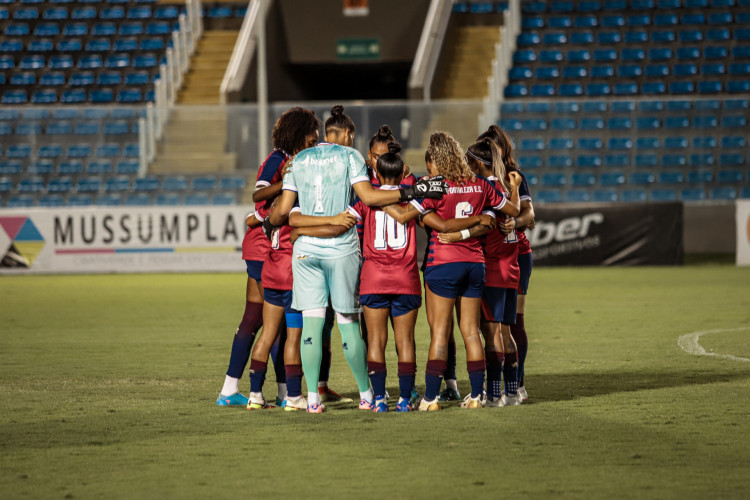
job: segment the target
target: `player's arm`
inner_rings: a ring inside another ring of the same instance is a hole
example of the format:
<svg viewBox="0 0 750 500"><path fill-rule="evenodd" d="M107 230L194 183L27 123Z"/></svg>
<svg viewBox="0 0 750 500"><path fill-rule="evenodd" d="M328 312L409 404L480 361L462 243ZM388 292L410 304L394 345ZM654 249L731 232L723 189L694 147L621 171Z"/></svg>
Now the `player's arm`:
<svg viewBox="0 0 750 500"><path fill-rule="evenodd" d="M295 191L283 190L273 211L266 219L272 226L279 226L285 223L288 217L289 213L293 207L296 200L297 194Z"/></svg>
<svg viewBox="0 0 750 500"><path fill-rule="evenodd" d="M446 233L459 231L467 229L478 224L494 228L495 224L495 218L487 214L482 214L475 216L460 218L456 218L447 220L442 218L433 211L424 215L422 219L424 223L440 233Z"/></svg>
<svg viewBox="0 0 750 500"><path fill-rule="evenodd" d="M270 199L278 195L282 191L283 181L283 177L287 172L290 165L289 161L283 168L281 173L282 181L280 181L270 185L258 188L254 191L252 196L253 202L257 203L263 201Z"/></svg>
<svg viewBox="0 0 750 500"><path fill-rule="evenodd" d="M352 227L356 224L356 217L347 211L341 213L335 216L316 216L304 215L297 210L289 215L289 225L297 228L308 227L323 226L327 225L336 226L342 226L348 229Z"/></svg>
<svg viewBox="0 0 750 500"><path fill-rule="evenodd" d="M423 178L416 182L414 186L409 186L396 190L378 190L374 189L369 181L357 182L353 184L353 188L357 195L366 206L376 206L380 207L419 198L440 199L447 190L447 185L441 177L435 178Z"/></svg>
<svg viewBox="0 0 750 500"><path fill-rule="evenodd" d="M290 237L290 240L292 244L301 236L309 236L321 238L331 238L339 236L350 229L341 225L320 225L322 226L298 227L293 227Z"/></svg>
<svg viewBox="0 0 750 500"><path fill-rule="evenodd" d="M533 225L535 216L533 206L529 200L525 200L521 202L521 211L518 217L508 219L499 224L499 227L502 232L507 235L514 230L518 229L522 230L528 228Z"/></svg>
<svg viewBox="0 0 750 500"><path fill-rule="evenodd" d="M245 222L248 228L252 229L261 225L263 221L264 217L263 217L256 211L247 215Z"/></svg>
<svg viewBox="0 0 750 500"><path fill-rule="evenodd" d="M468 229L452 232L442 232L438 233L438 238L441 243L452 243L470 238L476 238L481 237L489 233L492 229L491 227L483 224L476 224Z"/></svg>
<svg viewBox="0 0 750 500"><path fill-rule="evenodd" d="M502 212L513 217L517 217L520 212L520 201L519 186L522 181L522 177L516 172L510 172L509 177L511 188L511 196L506 198L506 202L498 209Z"/></svg>
<svg viewBox="0 0 750 500"><path fill-rule="evenodd" d="M414 205L410 204L403 206L399 204L392 204L382 207L382 210L392 218L398 222L404 224L419 216L421 213ZM393 193L394 191L384 191Z"/></svg>

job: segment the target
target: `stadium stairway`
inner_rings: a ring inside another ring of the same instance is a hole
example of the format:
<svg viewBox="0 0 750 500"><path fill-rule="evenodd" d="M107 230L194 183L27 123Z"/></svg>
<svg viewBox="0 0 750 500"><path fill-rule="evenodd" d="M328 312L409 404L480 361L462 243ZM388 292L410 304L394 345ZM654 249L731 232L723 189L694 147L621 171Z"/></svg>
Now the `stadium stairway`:
<svg viewBox="0 0 750 500"><path fill-rule="evenodd" d="M185 76L183 87L179 92L177 100L179 104L219 104L219 90L225 71L230 59L238 34L238 30L210 30L205 31L191 60L190 69Z"/></svg>
<svg viewBox="0 0 750 500"><path fill-rule="evenodd" d="M443 46L440 63L442 70L436 80L434 95L436 99L474 99L486 97L487 92L487 80L491 72L491 65L487 63L494 58L494 45L499 42L501 26L489 26L463 25L450 30Z"/></svg>

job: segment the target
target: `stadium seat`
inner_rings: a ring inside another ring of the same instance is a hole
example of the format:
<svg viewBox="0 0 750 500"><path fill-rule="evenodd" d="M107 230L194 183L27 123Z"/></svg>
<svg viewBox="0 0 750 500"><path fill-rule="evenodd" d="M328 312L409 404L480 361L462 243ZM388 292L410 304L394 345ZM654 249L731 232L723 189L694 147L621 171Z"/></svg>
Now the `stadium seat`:
<svg viewBox="0 0 750 500"><path fill-rule="evenodd" d="M586 95L594 97L599 97L608 95L611 93L611 89L608 84L600 83L590 83L585 85Z"/></svg>
<svg viewBox="0 0 750 500"><path fill-rule="evenodd" d="M642 75L642 65L636 65L630 64L632 65L623 65L619 66L617 72L619 77L624 78L633 78L638 77Z"/></svg>
<svg viewBox="0 0 750 500"><path fill-rule="evenodd" d="M598 202L614 202L618 200L618 195L616 190L610 189L599 189L593 191L593 201Z"/></svg>
<svg viewBox="0 0 750 500"><path fill-rule="evenodd" d="M699 184L708 183L713 180L713 175L710 171L704 170L699 170L697 171L693 171L688 174L688 182L692 184Z"/></svg>
<svg viewBox="0 0 750 500"><path fill-rule="evenodd" d="M27 144L14 144L9 146L6 153L6 157L9 158L22 159L29 158L32 150L31 145Z"/></svg>
<svg viewBox="0 0 750 500"><path fill-rule="evenodd" d="M80 175L83 171L83 166L81 162L76 160L69 160L61 162L57 166L57 173L63 175Z"/></svg>
<svg viewBox="0 0 750 500"><path fill-rule="evenodd" d="M153 54L141 54L134 57L133 62L133 68L139 69L148 68L153 68L157 66L157 57Z"/></svg>
<svg viewBox="0 0 750 500"><path fill-rule="evenodd" d="M523 130L528 130L532 131L541 130L547 130L547 123L545 119L527 119L523 121Z"/></svg>
<svg viewBox="0 0 750 500"><path fill-rule="evenodd" d="M636 118L636 128L645 130L658 129L660 126L660 121L658 117L652 116L643 116Z"/></svg>
<svg viewBox="0 0 750 500"><path fill-rule="evenodd" d="M722 166L744 166L744 155L741 153L725 153L720 155L719 160L719 164Z"/></svg>
<svg viewBox="0 0 750 500"><path fill-rule="evenodd" d="M593 51L593 60L596 62L609 62L616 61L618 57L616 49L597 49ZM623 49L623 53L624 52L631 49ZM623 60L628 60L623 56ZM629 51L628 54L633 55Z"/></svg>
<svg viewBox="0 0 750 500"><path fill-rule="evenodd" d="M40 177L36 176L34 177L25 177L20 180L17 186L18 193L39 193L45 190L44 180Z"/></svg>
<svg viewBox="0 0 750 500"><path fill-rule="evenodd" d="M536 61L537 59L536 53L532 50L516 50L513 56L513 62L517 64L522 64ZM560 55L561 60L563 55Z"/></svg>
<svg viewBox="0 0 750 500"><path fill-rule="evenodd" d="M580 126L581 130L599 130L604 129L604 123L603 119L599 118L582 118L580 122Z"/></svg>
<svg viewBox="0 0 750 500"><path fill-rule="evenodd" d="M666 137L664 140L664 149L683 149L688 147L688 141L686 137Z"/></svg>
<svg viewBox="0 0 750 500"><path fill-rule="evenodd" d="M48 175L54 172L54 163L49 160L37 160L32 162L31 162L26 170L28 174L37 175Z"/></svg>
<svg viewBox="0 0 750 500"><path fill-rule="evenodd" d="M600 167L602 164L601 156L597 155L578 155L576 163L578 167L583 168L593 168Z"/></svg>
<svg viewBox="0 0 750 500"><path fill-rule="evenodd" d="M698 92L702 94L716 94L721 93L722 89L722 85L721 81L715 80L711 81L698 81Z"/></svg>
<svg viewBox="0 0 750 500"><path fill-rule="evenodd" d="M737 198L737 192L735 188L731 187L716 187L711 190L710 194L712 199L719 200L724 200L729 201L733 200Z"/></svg>
<svg viewBox="0 0 750 500"><path fill-rule="evenodd" d="M122 203L122 198L120 194L114 194L110 193L110 194L99 195L96 201L96 205L103 206L120 206Z"/></svg>
<svg viewBox="0 0 750 500"><path fill-rule="evenodd" d="M591 67L591 77L598 79L611 77L615 75L614 67L610 65L596 65Z"/></svg>
<svg viewBox="0 0 750 500"><path fill-rule="evenodd" d="M105 182L105 192L122 192L130 190L130 179L126 176L116 176L107 178Z"/></svg>
<svg viewBox="0 0 750 500"><path fill-rule="evenodd" d="M671 112L681 112L688 111L692 109L692 102L688 100L674 100L672 101L667 101L667 110Z"/></svg>
<svg viewBox="0 0 750 500"><path fill-rule="evenodd" d="M88 144L72 144L68 146L67 155L68 158L85 158L91 155L91 146Z"/></svg>
<svg viewBox="0 0 750 500"><path fill-rule="evenodd" d="M727 136L722 138L721 144L723 149L741 149L746 147L747 142L744 136Z"/></svg>
<svg viewBox="0 0 750 500"><path fill-rule="evenodd" d="M9 198L6 206L9 208L26 208L34 206L34 197L29 195L17 195Z"/></svg>
<svg viewBox="0 0 750 500"><path fill-rule="evenodd" d="M555 95L555 86L548 84L533 84L530 89L530 95L533 97L546 97Z"/></svg>
<svg viewBox="0 0 750 500"><path fill-rule="evenodd" d="M743 129L747 127L747 118L743 115L723 115L721 122L721 126L724 128L741 128Z"/></svg>
<svg viewBox="0 0 750 500"><path fill-rule="evenodd" d="M648 42L648 33L645 31L627 31L625 34L625 42L629 44L643 44Z"/></svg>
<svg viewBox="0 0 750 500"><path fill-rule="evenodd" d="M588 45L594 43L594 36L592 32L588 31L582 31L580 32L575 32L571 33L570 38L570 43L573 45Z"/></svg>
<svg viewBox="0 0 750 500"><path fill-rule="evenodd" d="M711 149L716 147L717 143L715 138L711 136L699 136L693 138L692 142L693 148L698 149ZM725 148L727 146L722 146Z"/></svg>
<svg viewBox="0 0 750 500"><path fill-rule="evenodd" d="M206 194L198 193L194 194L189 194L185 196L184 204L188 206L194 206L209 205L209 199Z"/></svg>
<svg viewBox="0 0 750 500"><path fill-rule="evenodd" d="M144 193L137 193L133 194L127 194L124 205L129 206L145 206L151 204L151 195Z"/></svg>
<svg viewBox="0 0 750 500"><path fill-rule="evenodd" d="M705 46L704 53L705 59L709 61L725 59L728 55L728 51L726 47L722 46Z"/></svg>
<svg viewBox="0 0 750 500"><path fill-rule="evenodd" d="M684 154L667 154L662 156L662 165L666 167L681 167L687 165L687 159Z"/></svg>
<svg viewBox="0 0 750 500"><path fill-rule="evenodd" d="M578 50L569 50L567 53L567 61L571 63L581 63L589 61L591 58L591 53L587 50L582 49ZM550 55L559 55L559 59L551 60L543 60L543 62L555 62L562 61L562 53L559 51L541 51L540 57L546 53L550 53Z"/></svg>
<svg viewBox="0 0 750 500"><path fill-rule="evenodd" d="M602 149L603 145L601 138L580 138L578 141L578 148L585 150L598 150Z"/></svg>
<svg viewBox="0 0 750 500"><path fill-rule="evenodd" d="M649 10L653 9L655 5L653 0L631 0L630 5L631 9L636 10Z"/></svg>
<svg viewBox="0 0 750 500"><path fill-rule="evenodd" d="M511 98L518 97L522 97L528 95L528 90L526 86L522 84L511 84L506 86L504 93L505 97Z"/></svg>
<svg viewBox="0 0 750 500"><path fill-rule="evenodd" d="M512 102L503 102L501 105L501 115L514 114L518 114L524 112L524 106L522 103Z"/></svg>
<svg viewBox="0 0 750 500"><path fill-rule="evenodd" d="M533 138L535 139L522 139L519 148L520 151L538 151L544 149L544 139L539 139Z"/></svg>
<svg viewBox="0 0 750 500"><path fill-rule="evenodd" d="M612 168L619 168L626 167L630 164L630 160L628 154L616 153L612 153L605 156L605 166Z"/></svg>
<svg viewBox="0 0 750 500"><path fill-rule="evenodd" d="M682 172L678 171L664 171L659 173L658 180L659 184L680 184L684 182L684 176Z"/></svg>
<svg viewBox="0 0 750 500"><path fill-rule="evenodd" d="M216 181L215 177L211 176L201 176L193 179L192 184L192 191L211 191L216 189Z"/></svg>
<svg viewBox="0 0 750 500"><path fill-rule="evenodd" d="M571 157L566 155L552 155L548 157L547 163L550 168L563 169L569 168L573 166L573 161Z"/></svg>
<svg viewBox="0 0 750 500"><path fill-rule="evenodd" d="M651 201L660 202L674 201L677 200L677 193L675 189L663 188L653 189L651 192Z"/></svg>
<svg viewBox="0 0 750 500"><path fill-rule="evenodd" d="M188 187L187 179L183 176L171 176L169 177L165 177L162 181L161 189L164 191L186 191Z"/></svg>
<svg viewBox="0 0 750 500"><path fill-rule="evenodd" d="M575 28L589 28L596 27L599 25L597 17L592 15L584 15L580 16L576 16L574 20L574 24Z"/></svg>
<svg viewBox="0 0 750 500"><path fill-rule="evenodd" d="M70 177L53 177L47 185L47 192L52 193L61 193L65 194L73 190L73 185L72 181Z"/></svg>
<svg viewBox="0 0 750 500"><path fill-rule="evenodd" d="M587 202L591 200L591 196L588 190L580 189L573 190L565 191L564 200L566 202L572 203L583 202Z"/></svg>
<svg viewBox="0 0 750 500"><path fill-rule="evenodd" d="M653 25L660 27L669 27L678 25L679 21L677 15L669 13L671 14L655 14L653 18ZM660 0L659 2L660 4L665 0Z"/></svg>
<svg viewBox="0 0 750 500"><path fill-rule="evenodd" d="M180 205L181 201L180 200L180 196L176 194L172 193L167 193L165 194L161 194L157 195L155 201L156 205L163 206L175 206Z"/></svg>
<svg viewBox="0 0 750 500"><path fill-rule="evenodd" d="M114 86L118 85L122 83L122 73L118 71L103 71L98 74L97 79L97 84L101 86ZM107 90L111 95L111 88Z"/></svg>
<svg viewBox="0 0 750 500"><path fill-rule="evenodd" d="M553 130L574 130L576 127L576 120L573 118L553 118L550 123L550 128Z"/></svg>
<svg viewBox="0 0 750 500"><path fill-rule="evenodd" d="M578 12L597 12L601 10L601 6L599 0L582 0L578 2Z"/></svg>
<svg viewBox="0 0 750 500"><path fill-rule="evenodd" d="M563 69L563 77L567 79L574 79L585 78L587 75L587 69L583 66L570 66L566 65ZM573 84L578 86L582 88L581 84ZM560 95L565 95L562 93L562 89L560 89Z"/></svg>
<svg viewBox="0 0 750 500"><path fill-rule="evenodd" d="M37 153L38 157L43 158L59 158L63 153L63 147L58 144L47 144L40 147Z"/></svg>
<svg viewBox="0 0 750 500"><path fill-rule="evenodd" d="M12 179L8 177L0 177L0 193L6 193L12 191L14 187L14 183Z"/></svg>
<svg viewBox="0 0 750 500"><path fill-rule="evenodd" d="M731 81L727 82L726 87L727 92L732 93L746 93L750 92L750 81L745 80L743 81Z"/></svg>
<svg viewBox="0 0 750 500"><path fill-rule="evenodd" d="M638 93L638 84L634 82L622 82L614 84L613 91L613 95L634 95Z"/></svg>
<svg viewBox="0 0 750 500"><path fill-rule="evenodd" d="M648 153L649 154L641 154L635 155L634 160L634 165L637 167L656 167L658 164L658 159L656 155Z"/></svg>
<svg viewBox="0 0 750 500"><path fill-rule="evenodd" d="M567 150L573 148L573 140L569 138L562 138L552 137L549 142L549 149L554 150Z"/></svg>
<svg viewBox="0 0 750 500"><path fill-rule="evenodd" d="M518 80L529 79L533 77L533 72L529 67L523 66L513 66L509 71L509 80Z"/></svg>
<svg viewBox="0 0 750 500"><path fill-rule="evenodd" d="M621 138L614 137L609 139L608 146L608 150L628 150L632 149L633 144L631 139L627 137Z"/></svg>
<svg viewBox="0 0 750 500"><path fill-rule="evenodd" d="M90 162L86 168L86 174L96 175L109 174L112 172L112 165L111 161L107 160L96 160L91 162Z"/></svg>
<svg viewBox="0 0 750 500"><path fill-rule="evenodd" d="M604 187L611 186L616 186L621 185L625 183L625 175L621 172L608 172L600 174L600 185Z"/></svg>
<svg viewBox="0 0 750 500"><path fill-rule="evenodd" d="M695 87L694 82L688 81L686 82L671 82L669 85L669 92L673 94L689 94L695 92Z"/></svg>
<svg viewBox="0 0 750 500"><path fill-rule="evenodd" d="M540 190L535 194L534 200L543 203L553 203L560 202L561 200L560 192L557 190Z"/></svg>
<svg viewBox="0 0 750 500"><path fill-rule="evenodd" d="M731 36L730 31L725 28L716 28L712 29L708 29L706 32L706 40L713 42L724 42L730 40Z"/></svg>
<svg viewBox="0 0 750 500"><path fill-rule="evenodd" d="M140 146L136 143L134 144L126 144L122 153L123 157L136 158L140 156Z"/></svg>
<svg viewBox="0 0 750 500"><path fill-rule="evenodd" d="M713 154L709 153L698 153L690 155L690 165L694 167L710 166L715 164L715 159Z"/></svg>
<svg viewBox="0 0 750 500"><path fill-rule="evenodd" d="M588 173L575 173L571 175L571 186L592 186L596 184L596 178L594 174Z"/></svg>
<svg viewBox="0 0 750 500"><path fill-rule="evenodd" d="M546 102L531 102L526 106L526 110L528 113L541 114L545 114L551 112L552 108L550 103Z"/></svg>
<svg viewBox="0 0 750 500"><path fill-rule="evenodd" d="M543 37L543 42L545 46L566 44L568 40L564 32L551 32L549 33L545 33Z"/></svg>
<svg viewBox="0 0 750 500"><path fill-rule="evenodd" d="M651 61L663 61L671 59L672 55L672 50L669 48L653 48L648 50L648 59Z"/></svg>
<svg viewBox="0 0 750 500"><path fill-rule="evenodd" d="M128 22L119 24L119 34L125 36L133 36L142 35L144 32L143 25L139 22Z"/></svg>
<svg viewBox="0 0 750 500"><path fill-rule="evenodd" d="M647 195L644 189L627 189L622 191L621 196L621 200L624 202L643 202L647 200Z"/></svg>
<svg viewBox="0 0 750 500"><path fill-rule="evenodd" d="M529 185L534 186L538 185L538 178L536 174L532 173L526 173L525 176Z"/></svg>
<svg viewBox="0 0 750 500"><path fill-rule="evenodd" d="M23 165L21 161L15 160L4 160L0 162L0 174L7 175L11 175L20 174L23 170Z"/></svg>
<svg viewBox="0 0 750 500"><path fill-rule="evenodd" d="M662 82L645 82L641 84L642 93L649 95L660 95L666 93L666 85Z"/></svg>
<svg viewBox="0 0 750 500"><path fill-rule="evenodd" d="M84 195L79 194L73 195L68 197L67 202L67 206L76 207L80 207L91 206L93 203L93 198L89 195Z"/></svg>
<svg viewBox="0 0 750 500"><path fill-rule="evenodd" d="M542 66L537 68L535 74L537 79L554 79L559 78L560 74L558 68L555 66ZM533 94L533 87L532 89L532 96Z"/></svg>
<svg viewBox="0 0 750 500"><path fill-rule="evenodd" d="M723 184L734 183L741 183L743 180L743 172L739 170L723 170L718 173L716 178L718 182Z"/></svg>
<svg viewBox="0 0 750 500"><path fill-rule="evenodd" d="M616 31L602 31L597 34L597 41L599 45L611 45L620 43L622 40L620 33Z"/></svg>
<svg viewBox="0 0 750 500"><path fill-rule="evenodd" d="M746 187L741 190L741 192L740 197L744 199L750 199L750 187Z"/></svg>

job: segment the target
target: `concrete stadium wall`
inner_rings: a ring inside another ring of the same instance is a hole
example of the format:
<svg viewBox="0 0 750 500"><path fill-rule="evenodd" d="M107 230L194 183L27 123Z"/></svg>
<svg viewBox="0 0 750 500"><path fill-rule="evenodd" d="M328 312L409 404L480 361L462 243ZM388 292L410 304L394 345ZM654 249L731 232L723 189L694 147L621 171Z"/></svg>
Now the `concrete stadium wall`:
<svg viewBox="0 0 750 500"><path fill-rule="evenodd" d="M686 254L721 253L732 254L736 252L735 203L696 203L696 204L683 204L684 228L684 250Z"/></svg>

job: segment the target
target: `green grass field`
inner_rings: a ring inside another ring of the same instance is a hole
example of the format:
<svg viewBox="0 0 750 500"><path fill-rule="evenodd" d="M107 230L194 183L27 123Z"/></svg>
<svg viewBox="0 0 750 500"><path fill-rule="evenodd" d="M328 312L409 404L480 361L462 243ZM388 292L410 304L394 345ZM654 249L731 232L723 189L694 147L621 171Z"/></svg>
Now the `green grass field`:
<svg viewBox="0 0 750 500"><path fill-rule="evenodd" d="M0 277L0 496L4 498L255 498L263 496L342 498L711 498L747 498L750 493L750 362L687 354L677 344L681 335L704 330L729 329L699 338L706 351L750 359L750 270L726 266L693 266L681 268L535 269L527 307L527 326L530 342L526 384L531 400L523 406L469 411L453 406L437 413L379 414L360 412L351 404L331 405L324 415L215 407L215 400L224 378L232 336L242 313L245 278L241 275L165 275ZM356 388L339 345L335 343L331 387L355 397ZM418 326L418 384L421 389L429 335L423 311ZM396 395L395 356L390 344L389 392ZM463 391L468 387L462 357L457 370ZM272 373L266 385L266 397L276 396Z"/></svg>

